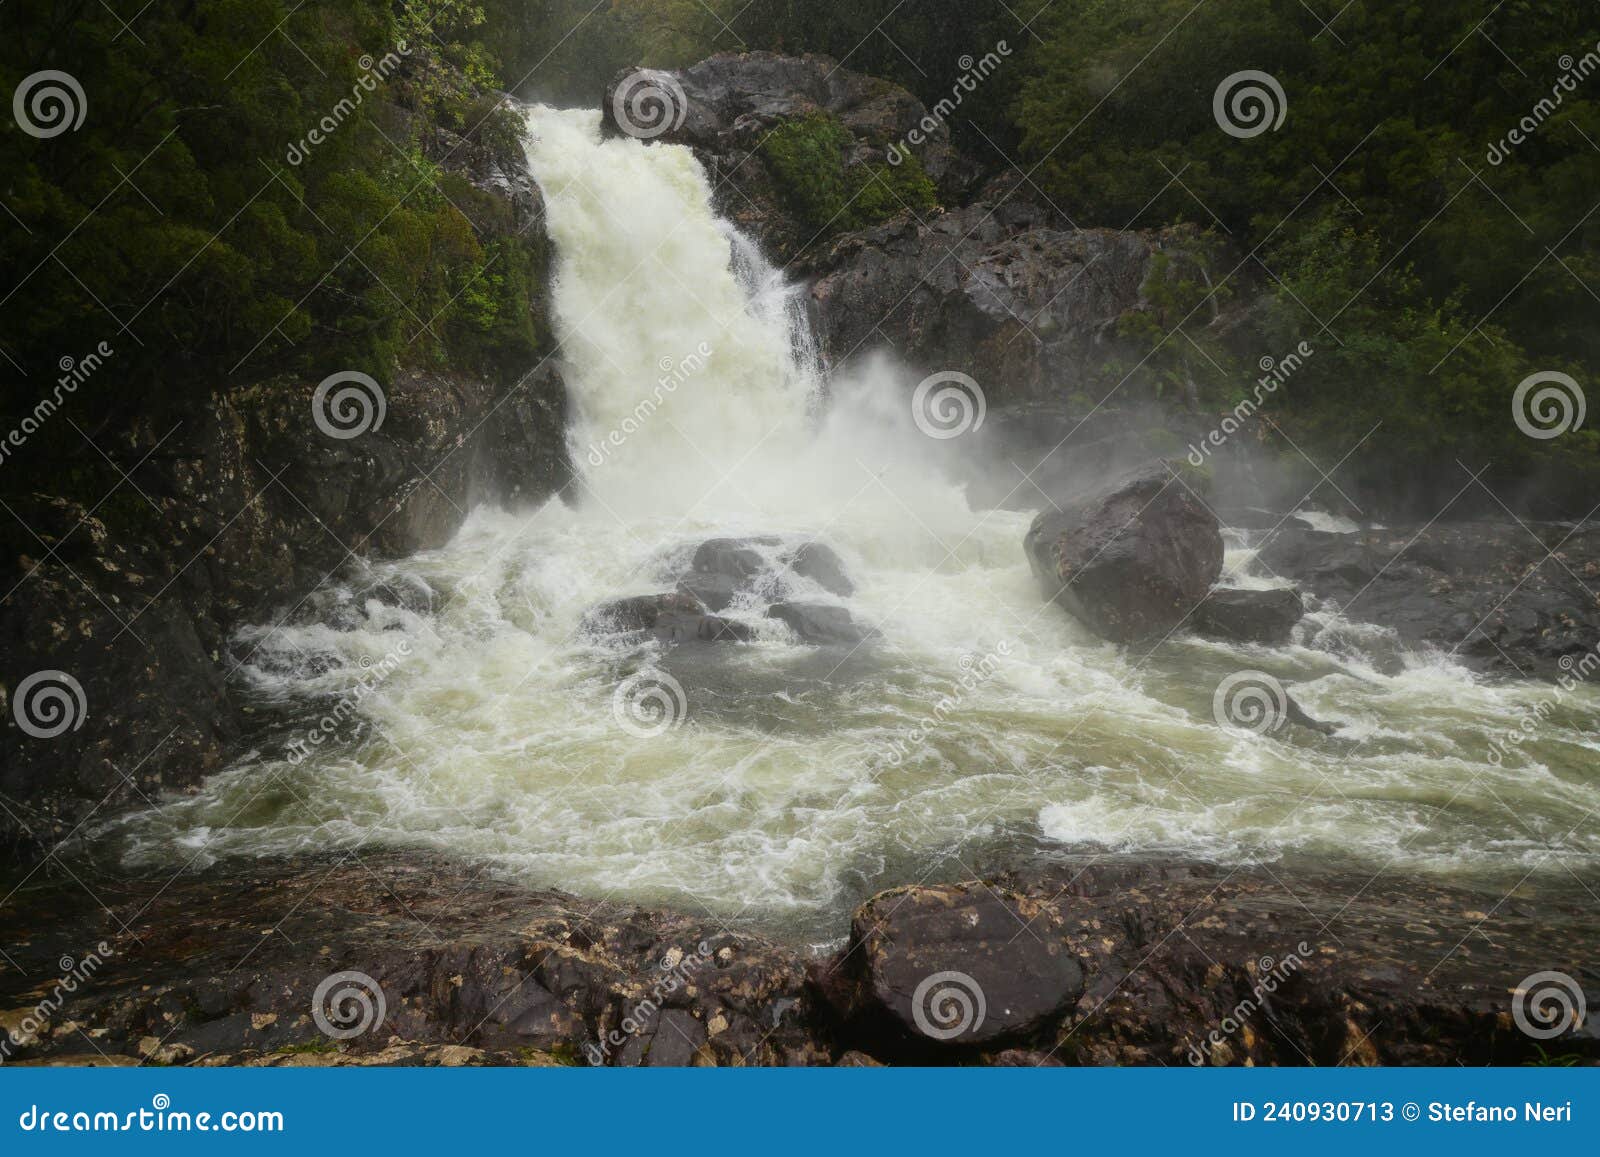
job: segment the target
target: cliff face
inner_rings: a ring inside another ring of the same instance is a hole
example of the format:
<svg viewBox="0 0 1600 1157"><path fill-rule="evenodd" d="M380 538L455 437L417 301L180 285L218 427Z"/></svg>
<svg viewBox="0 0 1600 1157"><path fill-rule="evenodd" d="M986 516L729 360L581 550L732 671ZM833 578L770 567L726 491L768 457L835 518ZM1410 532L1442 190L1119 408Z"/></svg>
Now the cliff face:
<svg viewBox="0 0 1600 1157"><path fill-rule="evenodd" d="M191 401L175 413L169 399L153 398L119 429L94 434L127 473L118 488L94 506L51 492L56 475L42 471L29 492L7 499L13 524L1 578L8 593L0 605L0 848L14 853L55 844L74 829L195 783L221 766L249 726L228 683L235 669L228 638L244 622L284 620L317 583L364 560L442 545L477 501L536 502L559 490L570 474L564 445L565 391L546 339L543 359L515 374L401 365L378 391L348 377L318 395L319 381L291 375L180 392ZM520 251L546 257L542 201L517 152L437 130L415 111L398 110L432 161L467 178L478 194L462 211L485 244L516 238ZM539 295L530 303L534 332L548 336L547 301ZM100 370L97 388L114 389L115 362ZM338 395L347 385L362 393L369 411Z"/></svg>

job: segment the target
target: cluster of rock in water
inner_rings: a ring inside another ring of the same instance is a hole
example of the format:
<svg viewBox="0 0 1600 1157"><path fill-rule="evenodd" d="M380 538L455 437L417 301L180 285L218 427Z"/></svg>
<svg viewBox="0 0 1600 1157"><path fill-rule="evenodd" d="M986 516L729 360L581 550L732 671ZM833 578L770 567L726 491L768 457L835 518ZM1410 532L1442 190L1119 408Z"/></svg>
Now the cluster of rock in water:
<svg viewBox="0 0 1600 1157"><path fill-rule="evenodd" d="M594 634L650 635L668 644L691 642L750 642L756 630L746 621L720 613L736 606L753 611L761 609L764 617L784 623L799 642L812 645L855 646L878 635L875 629L857 624L847 607L804 599L803 590L808 583L842 599L856 591L837 553L825 544L809 540L787 540L778 536L709 539L695 548L673 591L618 598L597 606L585 618L585 627Z"/></svg>

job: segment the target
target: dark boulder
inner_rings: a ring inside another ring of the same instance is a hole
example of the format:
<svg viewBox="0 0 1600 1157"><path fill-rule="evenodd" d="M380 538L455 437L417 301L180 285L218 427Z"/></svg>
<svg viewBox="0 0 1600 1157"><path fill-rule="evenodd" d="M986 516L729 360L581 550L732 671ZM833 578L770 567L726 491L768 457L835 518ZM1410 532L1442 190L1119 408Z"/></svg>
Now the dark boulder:
<svg viewBox="0 0 1600 1157"><path fill-rule="evenodd" d="M846 956L857 984L847 996L849 1015L893 1026L904 1033L912 1049L968 1047L1027 1037L1030 1032L1070 1012L1085 989L1085 971L1079 958L1061 939L1057 913L1020 895L998 892L980 883L934 888L916 886L880 893L856 911Z"/></svg>
<svg viewBox="0 0 1600 1157"><path fill-rule="evenodd" d="M1179 626L1205 597L1222 569L1223 543L1217 519L1165 463L1155 463L1117 478L1092 493L1068 500L1036 518L1024 541L1030 564L1044 593L1102 637L1119 643L1155 639Z"/></svg>
<svg viewBox="0 0 1600 1157"><path fill-rule="evenodd" d="M583 622L584 629L594 634L630 634L648 632L665 643L702 642L745 642L753 636L750 627L706 612L705 607L691 595L680 591L620 598L597 606L586 615Z"/></svg>
<svg viewBox="0 0 1600 1157"><path fill-rule="evenodd" d="M818 645L840 645L853 646L878 635L877 630L856 624L847 608L821 604L779 602L768 607L767 616L785 623L803 643Z"/></svg>
<svg viewBox="0 0 1600 1157"><path fill-rule="evenodd" d="M1297 592L1287 587L1267 590L1218 589L1211 592L1195 611L1189 623L1197 634L1226 641L1280 646L1290 641L1294 625L1304 616L1304 603Z"/></svg>
<svg viewBox="0 0 1600 1157"><path fill-rule="evenodd" d="M846 598L855 590L837 553L823 543L805 540L795 541L775 536L712 539L701 543L692 556L689 573L680 578L679 588L696 596L711 610L722 610L739 595L751 592L775 601L787 598L793 586L792 575L809 579L830 593Z"/></svg>

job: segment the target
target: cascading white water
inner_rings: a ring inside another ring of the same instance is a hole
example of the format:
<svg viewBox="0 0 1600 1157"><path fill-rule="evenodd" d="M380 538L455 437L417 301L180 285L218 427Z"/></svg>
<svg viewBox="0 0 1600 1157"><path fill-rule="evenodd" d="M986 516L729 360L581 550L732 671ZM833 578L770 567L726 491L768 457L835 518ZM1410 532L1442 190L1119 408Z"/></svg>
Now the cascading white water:
<svg viewBox="0 0 1600 1157"><path fill-rule="evenodd" d="M1402 671L1373 669L1359 644L1342 653L1296 645L1271 652L1179 639L1142 665L1040 602L1020 550L1028 514L973 510L938 465L956 444L926 439L909 419L906 384L886 370L821 388L795 292L748 241L714 215L705 174L686 148L600 137L598 113L536 109L530 115L529 163L545 194L558 260L554 298L562 361L577 413L570 439L580 476L562 497L533 512L476 509L449 547L387 564L320 593L296 625L243 632L244 678L283 722L201 792L118 824L119 850L135 862L402 844L488 859L499 871L584 894L702 907L798 935L837 936L846 907L873 889L1076 847L1168 851L1217 857L1294 856L1515 880L1559 849L1567 865L1600 857L1595 829L1575 827L1594 800L1597 693L1581 688L1542 716L1539 737L1497 766L1488 740L1552 694L1548 686L1483 683L1443 660L1404 655ZM667 588L666 561L708 536L744 534L815 536L839 549L857 585L848 607L884 636L856 652L801 647L756 607L734 606L758 633L753 644L677 648L616 644L582 630L584 612L606 598ZM1240 668L1267 668L1356 746L1222 728L1213 720L1212 690ZM613 696L632 675L669 673L686 692L680 725L644 738L620 724ZM326 740L307 745L306 730L331 716ZM1230 551L1229 568L1247 569L1249 549Z"/></svg>

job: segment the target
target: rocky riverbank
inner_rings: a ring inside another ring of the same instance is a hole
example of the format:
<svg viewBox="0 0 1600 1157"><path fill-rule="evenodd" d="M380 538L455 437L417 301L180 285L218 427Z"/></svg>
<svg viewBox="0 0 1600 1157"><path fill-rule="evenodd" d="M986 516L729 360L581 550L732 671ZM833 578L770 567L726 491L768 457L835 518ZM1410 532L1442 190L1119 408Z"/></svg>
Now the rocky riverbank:
<svg viewBox="0 0 1600 1157"><path fill-rule="evenodd" d="M1600 1057L1593 1025L1562 1024L1542 1041L1518 1028L1517 989L1533 973L1559 969L1595 989L1593 924L1586 911L1521 887L1503 900L1383 875L1367 878L1168 862L1086 861L966 883L892 888L860 906L839 949L815 953L755 936L713 918L654 911L503 884L470 867L422 854L388 853L238 865L133 880L66 877L44 869L8 901L8 966L0 975L0 1011L12 1064L521 1064L688 1065L966 1064L1503 1064Z"/></svg>

